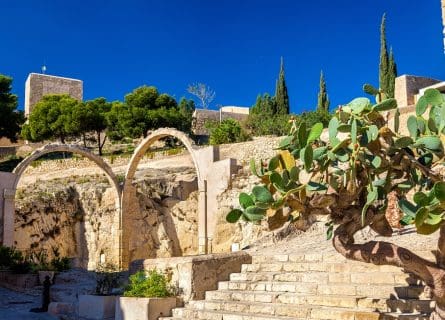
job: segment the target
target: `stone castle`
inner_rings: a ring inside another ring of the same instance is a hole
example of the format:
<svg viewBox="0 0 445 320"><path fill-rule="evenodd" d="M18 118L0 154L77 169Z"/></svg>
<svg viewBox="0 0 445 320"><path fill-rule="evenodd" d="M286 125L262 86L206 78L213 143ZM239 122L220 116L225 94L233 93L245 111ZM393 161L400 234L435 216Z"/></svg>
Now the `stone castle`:
<svg viewBox="0 0 445 320"><path fill-rule="evenodd" d="M32 111L33 107L41 100L43 96L50 94L67 94L81 102L83 98L83 83L81 80L56 76L43 74L30 73L25 84L25 116L28 117Z"/></svg>

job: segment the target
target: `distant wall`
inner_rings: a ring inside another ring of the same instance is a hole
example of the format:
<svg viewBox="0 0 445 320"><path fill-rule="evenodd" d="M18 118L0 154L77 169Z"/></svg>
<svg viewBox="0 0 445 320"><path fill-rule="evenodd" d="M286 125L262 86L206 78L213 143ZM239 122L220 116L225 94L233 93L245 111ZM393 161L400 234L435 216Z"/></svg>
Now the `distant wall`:
<svg viewBox="0 0 445 320"><path fill-rule="evenodd" d="M16 153L17 147L13 146L8 147L4 147L0 146L0 158L2 158L9 155L15 155Z"/></svg>
<svg viewBox="0 0 445 320"><path fill-rule="evenodd" d="M419 90L424 88L435 84L440 82L439 80L423 77L407 75L403 75L396 78L395 83L395 97L397 101L399 108L410 106L415 104L415 95L419 93Z"/></svg>
<svg viewBox="0 0 445 320"><path fill-rule="evenodd" d="M248 113L245 113L245 110L241 113L242 112L229 112L223 111L214 110L196 109L193 116L193 123L192 130L195 135L208 135L209 133L205 126L206 122L211 121L220 121L230 118L234 119L238 121L243 121L248 117ZM233 111L239 111L233 108L236 107L231 107ZM244 109L246 108L238 108L240 109Z"/></svg>

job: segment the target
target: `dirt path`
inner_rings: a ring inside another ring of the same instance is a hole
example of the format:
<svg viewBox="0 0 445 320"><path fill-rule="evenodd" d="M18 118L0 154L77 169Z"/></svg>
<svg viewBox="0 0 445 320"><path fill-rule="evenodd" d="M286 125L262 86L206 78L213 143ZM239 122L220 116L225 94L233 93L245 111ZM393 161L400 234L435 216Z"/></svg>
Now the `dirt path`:
<svg viewBox="0 0 445 320"><path fill-rule="evenodd" d="M28 174L30 173L25 173L20 180L18 187L38 182L36 181L44 181L59 178L64 178L76 176L99 175L103 175L103 171L93 163L90 167L76 168L57 170L51 172ZM193 167L193 163L190 155L186 154L183 155L171 156L161 159L151 160L145 159L140 162L138 166L138 171L149 169L158 169L180 167ZM112 166L113 170L115 174L124 174L127 167L126 165L121 165L119 166Z"/></svg>

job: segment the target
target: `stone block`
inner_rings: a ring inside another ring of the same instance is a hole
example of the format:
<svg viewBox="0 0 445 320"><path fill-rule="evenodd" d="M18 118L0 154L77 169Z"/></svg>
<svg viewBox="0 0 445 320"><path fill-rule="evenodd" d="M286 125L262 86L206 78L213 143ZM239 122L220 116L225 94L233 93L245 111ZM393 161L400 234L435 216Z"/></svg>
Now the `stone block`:
<svg viewBox="0 0 445 320"><path fill-rule="evenodd" d="M108 296L86 295L79 295L79 317L83 320L114 320L115 314L115 310L116 296Z"/></svg>
<svg viewBox="0 0 445 320"><path fill-rule="evenodd" d="M51 302L48 307L48 312L49 314L57 317L69 315L73 314L75 311L74 305L72 303L56 302Z"/></svg>
<svg viewBox="0 0 445 320"><path fill-rule="evenodd" d="M118 297L116 302L115 317L116 320L156 320L162 316L172 316L172 309L176 307L177 303L177 299L175 297L163 298L146 298L124 297Z"/></svg>
<svg viewBox="0 0 445 320"><path fill-rule="evenodd" d="M130 269L130 273L134 273L141 269L148 270L156 269L162 272L169 273L174 284L177 285L181 293L181 298L185 302L192 300L201 300L205 298L205 291L227 288L228 284L220 282L229 280L230 274L241 271L241 265L246 264L251 262L251 256L245 252L241 251L240 252L182 257L165 258L138 260L133 262Z"/></svg>

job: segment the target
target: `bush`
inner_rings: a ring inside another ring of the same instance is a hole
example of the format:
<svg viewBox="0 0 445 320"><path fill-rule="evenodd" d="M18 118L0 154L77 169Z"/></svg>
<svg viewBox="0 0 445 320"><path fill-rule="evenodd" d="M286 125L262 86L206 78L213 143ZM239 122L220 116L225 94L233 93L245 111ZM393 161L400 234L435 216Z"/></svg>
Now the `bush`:
<svg viewBox="0 0 445 320"><path fill-rule="evenodd" d="M250 139L250 137L246 131L242 128L239 122L233 119L226 119L221 122L222 123L210 124L207 126L210 132L210 137L209 141L211 145L216 145L220 144L229 143L241 142L246 141Z"/></svg>
<svg viewBox="0 0 445 320"><path fill-rule="evenodd" d="M52 268L56 271L61 272L69 270L71 266L70 265L70 259L67 257L56 257L52 259L51 264Z"/></svg>
<svg viewBox="0 0 445 320"><path fill-rule="evenodd" d="M112 293L112 289L118 287L119 283L119 275L118 268L114 265L109 263L107 264L100 264L97 269L96 274L96 295L108 295Z"/></svg>
<svg viewBox="0 0 445 320"><path fill-rule="evenodd" d="M149 271L147 276L142 270L129 277L130 283L126 288L124 292L124 296L129 297L169 297L174 295L173 290L166 277L164 274L160 273L156 269Z"/></svg>
<svg viewBox="0 0 445 320"><path fill-rule="evenodd" d="M280 114L276 115L267 115L257 114L251 113L245 123L246 127L253 136L258 136L271 135L282 136L287 134L291 128L291 124L289 123L290 115L285 114L285 115Z"/></svg>
<svg viewBox="0 0 445 320"><path fill-rule="evenodd" d="M3 246L0 245L0 268L4 269L6 268L7 269L11 268L15 265L23 261L23 257L22 253L14 248L7 247Z"/></svg>

